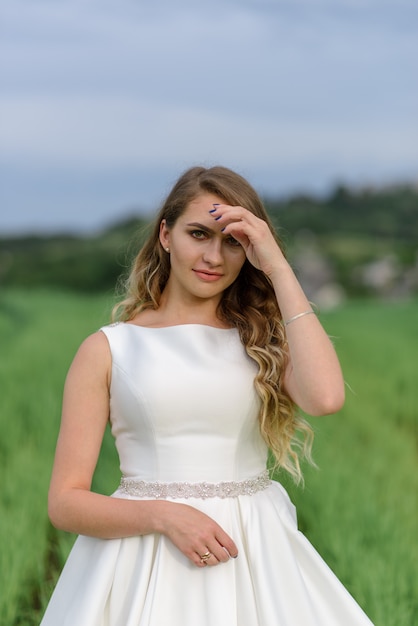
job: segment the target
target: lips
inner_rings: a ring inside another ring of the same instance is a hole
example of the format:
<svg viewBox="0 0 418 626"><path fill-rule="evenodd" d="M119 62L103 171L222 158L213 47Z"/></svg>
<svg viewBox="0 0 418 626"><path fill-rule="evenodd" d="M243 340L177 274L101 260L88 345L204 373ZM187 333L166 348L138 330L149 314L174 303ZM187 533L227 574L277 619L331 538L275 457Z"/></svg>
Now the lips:
<svg viewBox="0 0 418 626"><path fill-rule="evenodd" d="M205 270L193 269L194 272L198 278L206 282L212 282L218 280L222 278L223 274L214 272L212 272Z"/></svg>

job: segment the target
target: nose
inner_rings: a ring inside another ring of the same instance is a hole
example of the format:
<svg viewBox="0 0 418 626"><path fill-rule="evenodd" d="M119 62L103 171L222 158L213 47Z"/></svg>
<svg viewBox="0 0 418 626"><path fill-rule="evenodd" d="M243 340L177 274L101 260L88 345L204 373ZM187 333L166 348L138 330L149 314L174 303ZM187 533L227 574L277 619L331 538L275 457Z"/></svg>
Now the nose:
<svg viewBox="0 0 418 626"><path fill-rule="evenodd" d="M203 254L203 260L207 263L212 266L216 266L221 265L223 261L222 248L222 241L216 237L211 237L208 241Z"/></svg>

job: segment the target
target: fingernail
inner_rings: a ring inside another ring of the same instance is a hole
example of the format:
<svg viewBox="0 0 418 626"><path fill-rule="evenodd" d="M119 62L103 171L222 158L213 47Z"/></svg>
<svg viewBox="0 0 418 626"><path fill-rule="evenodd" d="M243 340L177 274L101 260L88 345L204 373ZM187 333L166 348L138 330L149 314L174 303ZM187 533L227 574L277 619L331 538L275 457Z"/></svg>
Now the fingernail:
<svg viewBox="0 0 418 626"><path fill-rule="evenodd" d="M214 213L217 209L216 208L214 209L209 210L209 213Z"/></svg>
<svg viewBox="0 0 418 626"><path fill-rule="evenodd" d="M222 216L217 216L219 217L215 217L215 221L219 221L217 220L221 219Z"/></svg>
<svg viewBox="0 0 418 626"><path fill-rule="evenodd" d="M221 232L225 232L224 231L226 227L226 226L222 228L221 231Z"/></svg>
<svg viewBox="0 0 418 626"><path fill-rule="evenodd" d="M218 207L216 206L220 206L220 203L213 203L213 206Z"/></svg>
<svg viewBox="0 0 418 626"><path fill-rule="evenodd" d="M236 559L238 556L238 554L234 556L230 555L232 556L232 558Z"/></svg>

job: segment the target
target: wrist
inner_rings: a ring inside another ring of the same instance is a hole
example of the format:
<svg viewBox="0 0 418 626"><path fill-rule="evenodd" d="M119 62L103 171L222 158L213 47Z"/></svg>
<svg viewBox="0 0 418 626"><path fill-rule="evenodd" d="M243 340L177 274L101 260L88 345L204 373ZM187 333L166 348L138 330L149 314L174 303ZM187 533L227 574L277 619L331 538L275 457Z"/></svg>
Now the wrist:
<svg viewBox="0 0 418 626"><path fill-rule="evenodd" d="M152 505L150 512L150 522L152 527L150 532L157 533L163 535L167 535L172 525L170 520L173 514L173 508L180 505L166 500L155 500L151 501Z"/></svg>
<svg viewBox="0 0 418 626"><path fill-rule="evenodd" d="M293 274L293 272L288 261L283 257L279 257L273 260L270 264L266 264L265 268L263 268L264 274L273 282L276 280L282 280L283 276L284 276L290 273Z"/></svg>

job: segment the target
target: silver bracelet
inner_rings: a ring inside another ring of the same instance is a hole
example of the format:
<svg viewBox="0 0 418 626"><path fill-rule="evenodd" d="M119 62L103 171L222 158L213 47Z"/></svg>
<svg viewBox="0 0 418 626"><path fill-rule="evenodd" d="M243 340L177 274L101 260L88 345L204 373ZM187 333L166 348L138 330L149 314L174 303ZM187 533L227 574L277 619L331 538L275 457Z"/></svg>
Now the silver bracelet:
<svg viewBox="0 0 418 626"><path fill-rule="evenodd" d="M306 311L293 316L294 317L292 317L283 323L285 327L287 326L294 321L304 316L311 314L315 314L315 311L311 310Z"/></svg>

